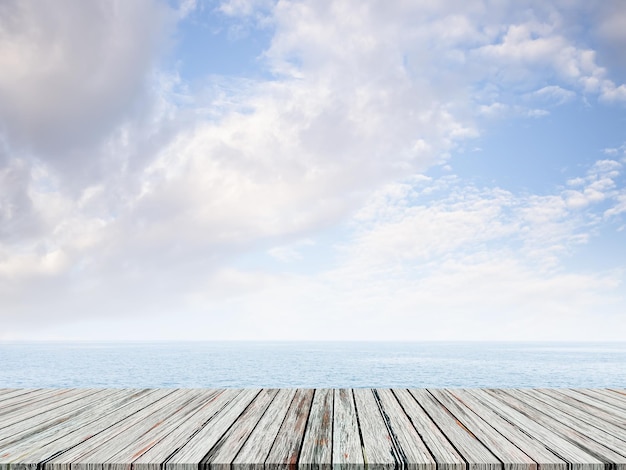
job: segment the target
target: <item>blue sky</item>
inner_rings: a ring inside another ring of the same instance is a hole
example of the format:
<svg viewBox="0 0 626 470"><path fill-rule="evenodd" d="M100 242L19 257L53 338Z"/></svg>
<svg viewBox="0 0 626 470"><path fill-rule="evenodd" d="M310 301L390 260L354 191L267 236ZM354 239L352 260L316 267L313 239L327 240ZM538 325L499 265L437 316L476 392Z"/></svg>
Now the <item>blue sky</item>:
<svg viewBox="0 0 626 470"><path fill-rule="evenodd" d="M626 10L620 2L447 0L438 2L218 0L58 1L11 0L0 5L0 254L0 340L231 340L623 340L626 321L626 84Z"/></svg>

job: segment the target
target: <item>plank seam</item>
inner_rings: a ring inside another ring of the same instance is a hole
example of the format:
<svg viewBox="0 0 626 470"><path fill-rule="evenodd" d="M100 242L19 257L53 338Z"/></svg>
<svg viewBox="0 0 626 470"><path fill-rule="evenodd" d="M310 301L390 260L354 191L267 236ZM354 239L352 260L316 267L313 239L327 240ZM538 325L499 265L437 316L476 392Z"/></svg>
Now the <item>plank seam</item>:
<svg viewBox="0 0 626 470"><path fill-rule="evenodd" d="M409 393L413 398L418 405L424 412L433 424L456 452L462 459L465 465L466 470L470 470L470 465L468 460L465 456L459 449L445 433L437 423L427 411L426 409L415 396L408 388ZM436 462L438 470L440 467L440 463Z"/></svg>
<svg viewBox="0 0 626 470"><path fill-rule="evenodd" d="M361 428L356 401L354 394L354 390L350 388L350 393L352 397L353 404L355 412L355 417L357 422L357 426L361 447L362 454L364 463L364 467L367 468L368 464L365 450L364 441Z"/></svg>

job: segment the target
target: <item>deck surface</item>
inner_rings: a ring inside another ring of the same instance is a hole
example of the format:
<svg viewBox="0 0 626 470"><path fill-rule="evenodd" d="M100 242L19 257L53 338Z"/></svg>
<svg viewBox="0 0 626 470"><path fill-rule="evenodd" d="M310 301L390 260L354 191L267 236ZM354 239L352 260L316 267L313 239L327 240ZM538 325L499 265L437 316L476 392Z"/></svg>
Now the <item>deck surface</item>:
<svg viewBox="0 0 626 470"><path fill-rule="evenodd" d="M609 469L626 470L626 390L592 389L225 389L0 389L0 469L109 470L193 470L207 468L277 469L282 468L389 468L463 470L592 470Z"/></svg>

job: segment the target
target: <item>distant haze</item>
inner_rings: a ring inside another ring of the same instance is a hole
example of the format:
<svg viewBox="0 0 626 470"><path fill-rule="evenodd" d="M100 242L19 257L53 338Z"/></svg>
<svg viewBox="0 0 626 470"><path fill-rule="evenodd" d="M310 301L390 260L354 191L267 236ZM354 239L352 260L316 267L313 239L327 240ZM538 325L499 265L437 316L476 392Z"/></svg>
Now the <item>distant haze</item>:
<svg viewBox="0 0 626 470"><path fill-rule="evenodd" d="M3 0L0 9L0 340L626 340L626 9L622 0L487 1L279 0Z"/></svg>

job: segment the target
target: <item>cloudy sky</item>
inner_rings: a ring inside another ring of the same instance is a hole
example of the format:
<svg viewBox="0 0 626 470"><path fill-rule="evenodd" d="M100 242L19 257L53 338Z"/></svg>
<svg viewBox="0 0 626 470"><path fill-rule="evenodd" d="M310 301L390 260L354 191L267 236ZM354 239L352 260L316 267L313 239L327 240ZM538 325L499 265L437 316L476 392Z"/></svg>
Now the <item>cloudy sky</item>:
<svg viewBox="0 0 626 470"><path fill-rule="evenodd" d="M626 334L626 10L622 0L591 2L583 0L276 0L2 0L0 10L0 340L76 339L487 340L625 340Z"/></svg>

